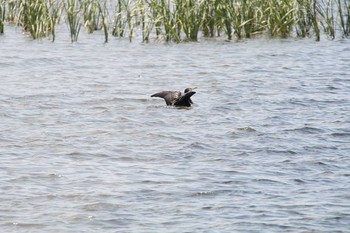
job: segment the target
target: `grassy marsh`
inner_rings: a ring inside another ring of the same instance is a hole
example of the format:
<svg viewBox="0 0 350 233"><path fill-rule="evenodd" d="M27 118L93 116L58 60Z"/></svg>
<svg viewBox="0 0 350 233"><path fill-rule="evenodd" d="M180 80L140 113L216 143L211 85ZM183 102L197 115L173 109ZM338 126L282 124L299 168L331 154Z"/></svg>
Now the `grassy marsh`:
<svg viewBox="0 0 350 233"><path fill-rule="evenodd" d="M229 40L235 39L250 38L257 35L267 35L271 37L287 38L292 36L299 37L312 37L319 41L322 33L331 39L350 36L350 2L346 0L268 0L264 1L256 0L47 0L0 0L0 34L5 33L5 27L11 25L22 27L23 32L30 34L33 39L37 39L50 36L54 42L56 33L55 27L57 23L65 23L69 29L72 42L77 41L81 27L88 33L92 33L97 30L103 30L106 43L110 36L119 37L128 37L130 41L140 37L143 42L148 42L151 38L163 40L168 42L197 41L202 37L225 37Z"/></svg>

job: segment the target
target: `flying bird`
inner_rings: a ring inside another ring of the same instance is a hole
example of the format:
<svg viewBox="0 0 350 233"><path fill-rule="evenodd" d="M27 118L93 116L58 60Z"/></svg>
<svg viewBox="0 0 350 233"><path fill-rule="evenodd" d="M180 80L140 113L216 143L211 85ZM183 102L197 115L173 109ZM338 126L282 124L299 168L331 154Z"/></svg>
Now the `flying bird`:
<svg viewBox="0 0 350 233"><path fill-rule="evenodd" d="M187 88L184 90L184 94L179 91L164 91L153 94L151 97L158 97L163 98L168 106L179 106L190 107L193 103L190 97L196 93L195 91L192 91L197 88Z"/></svg>

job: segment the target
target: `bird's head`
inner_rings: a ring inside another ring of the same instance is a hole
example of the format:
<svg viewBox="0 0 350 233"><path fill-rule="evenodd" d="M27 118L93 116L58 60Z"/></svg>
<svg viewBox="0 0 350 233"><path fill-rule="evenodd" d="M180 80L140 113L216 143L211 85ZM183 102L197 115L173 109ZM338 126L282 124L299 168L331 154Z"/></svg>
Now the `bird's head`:
<svg viewBox="0 0 350 233"><path fill-rule="evenodd" d="M185 93L191 92L197 88L198 87L193 87L195 88L187 88L184 90L184 94Z"/></svg>

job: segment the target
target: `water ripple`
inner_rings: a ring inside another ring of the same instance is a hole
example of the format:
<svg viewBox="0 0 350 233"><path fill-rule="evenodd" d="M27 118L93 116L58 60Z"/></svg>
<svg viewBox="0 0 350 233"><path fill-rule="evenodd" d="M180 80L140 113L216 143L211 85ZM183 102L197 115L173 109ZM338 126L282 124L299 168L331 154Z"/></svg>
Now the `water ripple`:
<svg viewBox="0 0 350 233"><path fill-rule="evenodd" d="M121 39L111 40L109 44L98 44L93 37L82 34L82 42L72 44L31 41L23 38L16 41L15 31L8 31L15 44L4 37L0 61L1 84L0 89L0 146L1 158L0 207L3 211L0 227L4 232L175 232L272 232L347 232L349 220L349 156L350 122L348 118L350 106L349 64L345 51L349 50L348 40L315 43L307 40L252 40L233 43L212 42L175 44L131 44ZM198 91L193 97L194 105L190 108L167 107L163 100L150 98L151 94L161 90L181 90L190 86L198 86Z"/></svg>

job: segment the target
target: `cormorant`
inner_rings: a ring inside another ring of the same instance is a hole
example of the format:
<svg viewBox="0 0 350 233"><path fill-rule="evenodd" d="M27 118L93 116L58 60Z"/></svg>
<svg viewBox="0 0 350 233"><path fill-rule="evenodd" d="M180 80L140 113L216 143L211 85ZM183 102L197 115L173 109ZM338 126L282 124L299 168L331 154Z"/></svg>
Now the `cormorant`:
<svg viewBox="0 0 350 233"><path fill-rule="evenodd" d="M197 88L187 88L184 90L184 94L183 94L179 91L164 91L153 94L151 97L159 97L164 99L167 105L172 106L181 106L190 107L193 103L190 97L196 93L195 91L192 91Z"/></svg>

